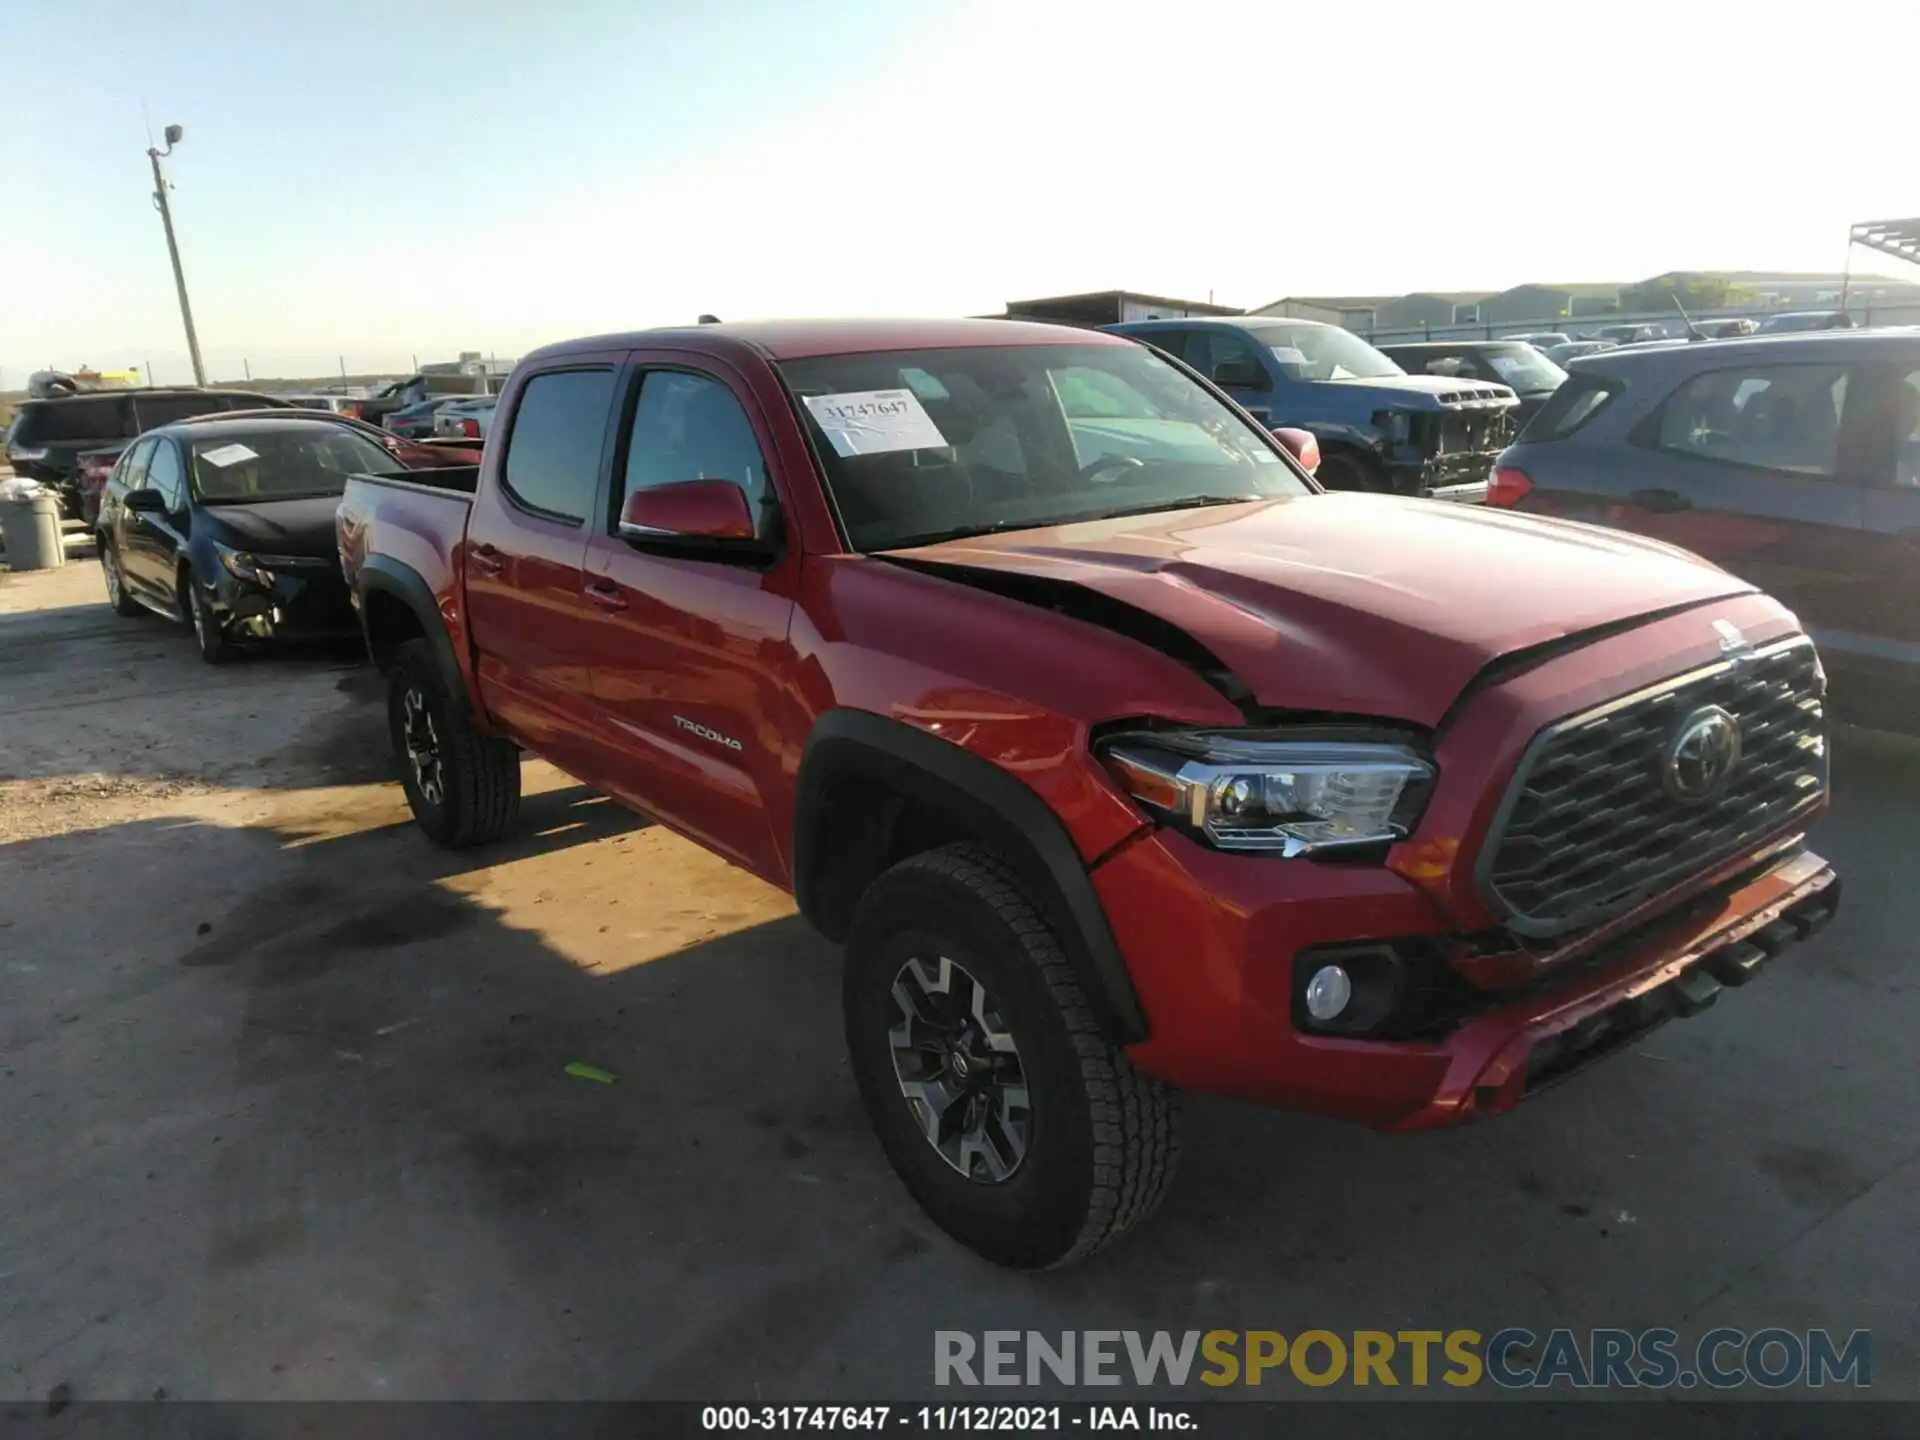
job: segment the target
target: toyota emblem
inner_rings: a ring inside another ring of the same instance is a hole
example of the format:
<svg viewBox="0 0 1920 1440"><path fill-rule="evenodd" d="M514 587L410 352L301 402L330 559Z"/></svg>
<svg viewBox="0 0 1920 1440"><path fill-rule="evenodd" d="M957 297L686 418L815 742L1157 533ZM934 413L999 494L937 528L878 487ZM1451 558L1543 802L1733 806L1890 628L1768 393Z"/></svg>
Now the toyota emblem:
<svg viewBox="0 0 1920 1440"><path fill-rule="evenodd" d="M1741 733L1738 719L1716 705L1695 710L1682 721L1665 753L1663 783L1670 796L1685 802L1701 802L1716 793L1737 764L1741 754Z"/></svg>

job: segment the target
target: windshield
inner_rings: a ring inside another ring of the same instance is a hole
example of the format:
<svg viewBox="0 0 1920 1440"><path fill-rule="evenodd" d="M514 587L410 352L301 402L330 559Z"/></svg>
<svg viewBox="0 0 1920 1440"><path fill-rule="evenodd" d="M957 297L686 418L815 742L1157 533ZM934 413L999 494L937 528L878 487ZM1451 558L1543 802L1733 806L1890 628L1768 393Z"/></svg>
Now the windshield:
<svg viewBox="0 0 1920 1440"><path fill-rule="evenodd" d="M349 474L392 470L393 460L381 446L344 429L316 424L298 429L221 435L193 441L192 489L199 501L212 504L339 495Z"/></svg>
<svg viewBox="0 0 1920 1440"><path fill-rule="evenodd" d="M1518 345L1507 349L1489 350L1485 357L1504 382L1517 392L1530 393L1554 389L1566 378L1566 373L1543 353L1530 345Z"/></svg>
<svg viewBox="0 0 1920 1440"><path fill-rule="evenodd" d="M1267 345L1289 380L1322 381L1356 378L1383 378L1406 374L1400 366L1351 331L1328 325L1265 325L1253 332Z"/></svg>
<svg viewBox="0 0 1920 1440"><path fill-rule="evenodd" d="M1278 445L1146 347L1102 344L987 347L858 354L787 361L779 367L796 397L852 547L867 552L968 535L1234 501L1308 494L1311 489L1286 462Z"/></svg>

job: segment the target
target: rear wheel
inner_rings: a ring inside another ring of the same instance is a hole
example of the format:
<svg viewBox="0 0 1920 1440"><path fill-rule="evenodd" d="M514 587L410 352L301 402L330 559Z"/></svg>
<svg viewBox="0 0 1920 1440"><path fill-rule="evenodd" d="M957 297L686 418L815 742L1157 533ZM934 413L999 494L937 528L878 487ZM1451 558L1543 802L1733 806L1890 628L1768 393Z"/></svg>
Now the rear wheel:
<svg viewBox="0 0 1920 1440"><path fill-rule="evenodd" d="M388 703L390 735L409 803L417 822L430 838L450 848L463 848L495 840L512 825L520 799L520 754L511 742L483 734L473 723L464 695L447 688L427 641L417 639L398 648L391 672Z"/></svg>
<svg viewBox="0 0 1920 1440"><path fill-rule="evenodd" d="M142 608L128 593L116 549L109 540L102 538L98 546L98 550L107 592L108 603L116 614L129 617L138 615Z"/></svg>
<svg viewBox="0 0 1920 1440"><path fill-rule="evenodd" d="M1156 1209L1173 1172L1179 1148L1177 1093L1137 1071L1101 1030L1062 947L1015 870L996 852L965 843L913 856L881 876L862 897L849 938L843 1009L855 1077L884 1151L906 1188L939 1226L987 1259L1016 1268L1044 1268L1078 1260L1126 1232Z"/></svg>

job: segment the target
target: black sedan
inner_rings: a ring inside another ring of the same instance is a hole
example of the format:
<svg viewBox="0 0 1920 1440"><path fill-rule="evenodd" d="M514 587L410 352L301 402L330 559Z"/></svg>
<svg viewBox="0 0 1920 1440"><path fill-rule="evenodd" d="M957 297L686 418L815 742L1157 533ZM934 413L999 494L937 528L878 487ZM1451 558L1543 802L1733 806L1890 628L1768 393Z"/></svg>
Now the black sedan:
<svg viewBox="0 0 1920 1440"><path fill-rule="evenodd" d="M348 474L389 472L401 468L387 449L346 427L276 418L184 422L152 431L127 449L107 480L95 529L110 602L117 613L130 616L146 609L193 628L203 659L218 664L241 642L351 634L356 625L338 560L333 518Z"/></svg>

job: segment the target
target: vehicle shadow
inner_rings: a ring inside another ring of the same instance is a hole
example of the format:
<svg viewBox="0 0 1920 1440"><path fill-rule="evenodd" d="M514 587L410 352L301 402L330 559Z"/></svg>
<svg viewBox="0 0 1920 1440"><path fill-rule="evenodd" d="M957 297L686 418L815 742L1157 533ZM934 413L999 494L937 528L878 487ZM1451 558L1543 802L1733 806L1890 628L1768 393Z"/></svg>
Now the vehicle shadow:
<svg viewBox="0 0 1920 1440"><path fill-rule="evenodd" d="M954 1399L931 1384L935 1329L1429 1329L1677 1325L1901 1162L1910 1080L1898 1067L1916 1003L1875 956L1891 917L1849 915L1758 985L1494 1124L1430 1136L1390 1137L1218 1101L1193 1101L1184 1177L1151 1226L1082 1266L1036 1277L995 1270L950 1243L907 1200L872 1141L843 1058L836 954L796 919L743 904L738 874L581 791L532 796L520 833L504 847L450 855L396 821L344 833L292 816L248 827L154 819L0 848L7 967L0 1007L8 1102L0 1111L0 1236L10 1300L0 1317L0 1369L28 1394L69 1383L80 1396L444 1398ZM1843 1275L1796 1290L1792 1323L1851 1326L1870 1302ZM1813 1000L1851 1040L1856 1072L1836 1073L1803 1021ZM1890 1234L1878 1254L1905 1296L1914 1262ZM1862 971L1834 994L1830 971L1841 957Z"/></svg>

